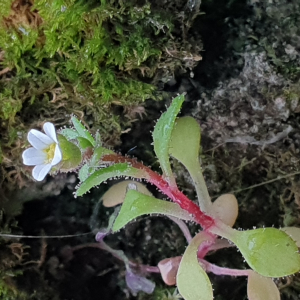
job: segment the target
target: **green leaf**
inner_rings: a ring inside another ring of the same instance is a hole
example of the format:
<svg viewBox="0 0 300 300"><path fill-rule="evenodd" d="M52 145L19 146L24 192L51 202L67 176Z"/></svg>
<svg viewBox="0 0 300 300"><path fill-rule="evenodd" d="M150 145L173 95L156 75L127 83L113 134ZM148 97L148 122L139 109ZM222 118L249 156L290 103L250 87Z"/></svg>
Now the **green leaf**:
<svg viewBox="0 0 300 300"><path fill-rule="evenodd" d="M177 119L174 127L172 133L169 147L169 151L170 155L174 157L184 165L189 172L191 176L195 186L198 198L199 203L201 210L205 212L209 212L211 208L211 202L205 182L202 173L199 161L199 155L201 134L201 130L199 125L195 119L191 117L183 117Z"/></svg>
<svg viewBox="0 0 300 300"><path fill-rule="evenodd" d="M258 273L267 277L281 277L293 274L300 270L300 256L298 252L298 248L293 239L281 230L273 228L262 228L253 230L241 231L235 230L224 224L221 224L216 221L216 227L209 228L211 232L224 237L232 241L236 245L251 268Z"/></svg>
<svg viewBox="0 0 300 300"><path fill-rule="evenodd" d="M78 137L77 139L79 143L80 148L83 150L87 149L88 148L92 148L93 146L89 140L85 138L81 137Z"/></svg>
<svg viewBox="0 0 300 300"><path fill-rule="evenodd" d="M270 278L264 277L258 274L253 271L249 270L247 292L249 300L280 300L280 294L278 289L272 278Z"/></svg>
<svg viewBox="0 0 300 300"><path fill-rule="evenodd" d="M95 147L101 147L102 144L101 139L100 133L97 131L95 137Z"/></svg>
<svg viewBox="0 0 300 300"><path fill-rule="evenodd" d="M86 165L83 165L79 171L78 176L79 180L82 182L86 180L88 178L89 174L89 169L90 169L88 164L84 164Z"/></svg>
<svg viewBox="0 0 300 300"><path fill-rule="evenodd" d="M71 140L76 139L79 135L77 131L72 129L66 128L64 129L60 132L60 133L68 139L66 140Z"/></svg>
<svg viewBox="0 0 300 300"><path fill-rule="evenodd" d="M89 132L81 123L76 117L72 117L71 120L80 137L87 139L92 145L93 146L95 146L95 141L91 134Z"/></svg>
<svg viewBox="0 0 300 300"><path fill-rule="evenodd" d="M158 199L141 193L135 190L131 189L127 193L123 204L120 212L114 224L113 229L114 231L118 231L128 223L138 217L142 215L149 214L159 214L168 215L176 217L180 219L192 221L193 219L186 211L180 208L178 204Z"/></svg>
<svg viewBox="0 0 300 300"><path fill-rule="evenodd" d="M131 180L126 180L115 184L108 189L101 198L103 202L103 206L108 207L112 207L117 205L123 203L126 196L126 194L131 184L134 188L134 189L145 195L152 196L151 192L147 189L145 185L139 182Z"/></svg>
<svg viewBox="0 0 300 300"><path fill-rule="evenodd" d="M99 167L100 161L102 156L110 154L116 154L113 151L103 147L99 146L100 147L95 148L92 157L89 162L90 167Z"/></svg>
<svg viewBox="0 0 300 300"><path fill-rule="evenodd" d="M259 229L238 232L236 241L234 241L243 255L245 259L253 270L262 275L268 277L280 277L294 274L300 270L300 256L298 252L298 249L294 241L285 233L275 228L263 228Z"/></svg>
<svg viewBox="0 0 300 300"><path fill-rule="evenodd" d="M79 179L82 183L84 181L100 167L100 160L103 155L110 154L114 154L114 152L108 149L101 147L99 147L94 149L94 152L91 158L79 171ZM89 147L91 146L90 142L88 140L81 138L86 141L87 141Z"/></svg>
<svg viewBox="0 0 300 300"><path fill-rule="evenodd" d="M100 184L110 178L118 177L123 176L128 176L141 179L144 178L144 179L148 179L148 174L139 169L134 168L130 166L126 163L118 163L108 167L106 167L96 171L91 175L82 183L78 189L75 194L77 196L81 196L87 192L92 188Z"/></svg>
<svg viewBox="0 0 300 300"><path fill-rule="evenodd" d="M187 167L187 169L192 168L195 163L199 163L199 159L198 159L200 147L200 138L201 134L199 125L195 119L191 117L183 117L177 119L173 128L169 147L169 153Z"/></svg>
<svg viewBox="0 0 300 300"><path fill-rule="evenodd" d="M172 132L176 117L179 111L184 100L184 95L180 95L174 98L170 106L166 112L162 114L155 126L153 133L154 150L158 159L163 172L169 182L173 185L175 185L175 180L171 168L169 160L169 146Z"/></svg>
<svg viewBox="0 0 300 300"><path fill-rule="evenodd" d="M184 254L179 267L177 275L177 286L180 293L185 300L213 300L213 292L211 283L206 273L200 265L197 258L197 251L200 245L205 242L210 241L214 241L212 237L206 233L202 231L195 236L187 248Z"/></svg>

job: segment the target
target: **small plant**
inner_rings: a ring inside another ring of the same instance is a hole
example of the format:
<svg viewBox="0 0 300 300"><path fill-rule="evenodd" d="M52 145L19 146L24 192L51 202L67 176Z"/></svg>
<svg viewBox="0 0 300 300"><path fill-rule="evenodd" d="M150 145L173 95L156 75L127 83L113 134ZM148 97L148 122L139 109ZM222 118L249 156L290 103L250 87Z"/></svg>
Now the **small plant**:
<svg viewBox="0 0 300 300"><path fill-rule="evenodd" d="M191 117L176 118L184 99L184 95L179 95L157 122L153 132L153 142L154 150L162 170L162 174L158 174L146 166L134 159L120 155L104 147L98 133L93 137L81 123L73 116L72 121L74 128L67 128L60 131L56 138L53 126L46 123L44 127L46 135L33 130L29 132L28 139L35 149L48 137L53 140L37 150L25 150L23 156L25 164L49 166L46 173L39 177L33 170L33 177L37 180L43 180L51 164L52 172L77 170L80 182L75 193L76 197L81 196L110 178L122 177L146 181L154 185L172 201L161 200L154 197L138 181L131 181L113 186L103 197L105 206L113 206L123 203L111 216L108 227L97 234L96 239L100 248L105 250L124 262L126 267L126 283L134 295L141 290L152 294L155 285L145 277L145 273L160 272L165 283L169 285L176 285L181 296L187 300L206 300L213 299L213 289L207 273L211 272L217 275L244 276L248 277L248 299L253 300L280 299L280 294L272 278L292 275L300 270L300 256L298 252L299 238L299 229L295 228L262 228L244 231L232 229L238 214L238 206L236 198L229 194L223 195L213 202L210 199L199 162L200 128L196 120ZM112 249L103 240L106 235L118 231L134 219L145 214L161 214L169 217L179 225L187 240L188 245L182 257L167 258L158 263L157 267L138 265L130 261L122 251ZM211 251L234 246L238 248L250 268L242 270L219 267L206 260L206 255ZM178 189L170 162L170 156L181 162L187 169L194 183L198 198L198 204L189 199ZM203 229L192 237L185 223L186 221L198 223ZM33 155L38 151L44 151L40 162ZM58 146L62 154L58 160L54 150ZM33 136L40 141L33 142Z"/></svg>

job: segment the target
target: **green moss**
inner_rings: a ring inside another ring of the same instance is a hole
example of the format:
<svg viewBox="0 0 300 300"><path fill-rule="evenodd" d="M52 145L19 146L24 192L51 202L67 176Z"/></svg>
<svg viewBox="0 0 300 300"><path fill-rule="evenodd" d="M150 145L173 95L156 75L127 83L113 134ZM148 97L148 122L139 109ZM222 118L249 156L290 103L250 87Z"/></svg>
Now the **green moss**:
<svg viewBox="0 0 300 300"><path fill-rule="evenodd" d="M2 0L0 3L0 9L2 16L6 16L9 15L10 11L11 4L11 0Z"/></svg>
<svg viewBox="0 0 300 300"><path fill-rule="evenodd" d="M18 99L13 99L12 96L12 90L4 89L3 93L0 94L0 118L2 118L4 120L14 119L15 116L18 111L22 108L22 104L20 100Z"/></svg>
<svg viewBox="0 0 300 300"><path fill-rule="evenodd" d="M135 15L133 3L115 7L102 1L97 7L92 9L80 2L70 1L54 1L50 6L48 1L35 1L35 17L42 24L38 26L17 23L12 25L7 21L0 29L0 46L5 52L3 65L16 70L14 76L26 77L27 83L33 80L33 75L39 75L39 81L46 81L51 85L57 82L64 88L64 83L69 83L80 93L87 92L90 97L103 104L113 100L128 101L143 100L152 94L154 87L138 80L138 71L144 62L153 57L158 58L161 52L151 41L150 37L154 32L151 27L147 28L145 23L150 8L149 4L141 6ZM13 93L12 97L17 98L17 93ZM5 92L2 92L2 98L6 97ZM19 21L17 16L13 20ZM132 75L128 71L133 71Z"/></svg>
<svg viewBox="0 0 300 300"><path fill-rule="evenodd" d="M0 298L3 300L14 300L18 299L20 300L25 299L23 300L28 299L28 296L21 292L17 292L14 286L11 286L9 282L9 278L12 276L14 276L17 274L0 274Z"/></svg>
<svg viewBox="0 0 300 300"><path fill-rule="evenodd" d="M0 78L0 118L5 121L0 124L2 151L9 161L15 161L21 154L20 147L12 152L12 147L17 145L17 134L24 137L28 128L40 126L43 121L51 121L58 125L65 125L70 114L74 113L96 130L100 128L103 137L117 142L123 126L129 127L132 121L127 117L120 117L120 111L117 107L132 107L148 98L160 99L156 89L156 83L167 80L178 70L185 68L185 57L192 57L193 50L199 56L200 43L195 40L196 48L183 40L179 28L186 29L187 20L179 15L185 8L186 1L179 1L175 4L171 3L132 0L128 1L118 1L92 0L88 1L60 0L53 1L41 0L32 1L8 0L1 3L1 9L5 12L0 20L0 70L4 71ZM8 10L12 2L13 6Z"/></svg>

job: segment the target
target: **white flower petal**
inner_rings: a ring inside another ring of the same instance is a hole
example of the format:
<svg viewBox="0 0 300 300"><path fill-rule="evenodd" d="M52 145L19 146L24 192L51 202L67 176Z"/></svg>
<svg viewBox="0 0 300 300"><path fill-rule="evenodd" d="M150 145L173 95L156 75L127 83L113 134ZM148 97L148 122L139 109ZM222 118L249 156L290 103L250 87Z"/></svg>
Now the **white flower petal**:
<svg viewBox="0 0 300 300"><path fill-rule="evenodd" d="M32 172L32 176L33 176L35 180L40 181L42 181L44 179L51 169L51 164L46 164L41 165L38 165L33 168Z"/></svg>
<svg viewBox="0 0 300 300"><path fill-rule="evenodd" d="M38 130L33 129L29 131L27 138L30 143L34 148L42 150L46 148L50 145L54 143L54 140Z"/></svg>
<svg viewBox="0 0 300 300"><path fill-rule="evenodd" d="M45 154L42 150L38 150L32 147L27 149L22 153L23 163L24 164L30 166L39 165L43 164L47 158L46 153Z"/></svg>
<svg viewBox="0 0 300 300"><path fill-rule="evenodd" d="M53 159L51 163L52 167L53 166L59 163L62 159L62 153L60 147L57 145L56 145Z"/></svg>
<svg viewBox="0 0 300 300"><path fill-rule="evenodd" d="M43 126L43 128L46 134L51 138L57 143L58 143L57 136L56 137L56 132L55 128L53 124L49 122L46 122Z"/></svg>

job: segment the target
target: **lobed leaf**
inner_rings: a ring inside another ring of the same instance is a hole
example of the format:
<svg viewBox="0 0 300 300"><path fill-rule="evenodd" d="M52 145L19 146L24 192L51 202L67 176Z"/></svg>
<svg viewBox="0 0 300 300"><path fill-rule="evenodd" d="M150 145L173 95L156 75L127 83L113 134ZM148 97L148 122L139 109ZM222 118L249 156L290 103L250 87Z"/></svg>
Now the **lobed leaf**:
<svg viewBox="0 0 300 300"><path fill-rule="evenodd" d="M96 171L92 174L80 185L75 194L77 196L81 196L87 192L92 188L100 184L110 178L118 177L123 176L128 176L141 179L143 178L146 179L148 178L148 174L139 169L134 168L130 166L126 163L118 163L113 165Z"/></svg>
<svg viewBox="0 0 300 300"><path fill-rule="evenodd" d="M184 100L184 96L183 94L174 98L170 106L166 112L162 114L155 126L153 133L153 140L154 150L156 155L158 159L163 172L166 178L171 184L175 185L175 180L171 168L169 160L169 146L172 133L176 117L181 107Z"/></svg>
<svg viewBox="0 0 300 300"><path fill-rule="evenodd" d="M211 241L214 239L209 235L202 231L196 235L188 246L183 256L178 270L177 277L177 286L180 293L185 300L213 300L213 292L211 283L204 269L200 265L198 261L197 254L198 249L201 244L207 241Z"/></svg>
<svg viewBox="0 0 300 300"><path fill-rule="evenodd" d="M135 190L129 189L127 193L123 204L120 212L113 226L113 231L118 231L128 223L133 220L140 216L147 214L160 214L173 216L185 220L192 221L193 219L186 211L180 208L178 204L158 199L141 193Z"/></svg>

